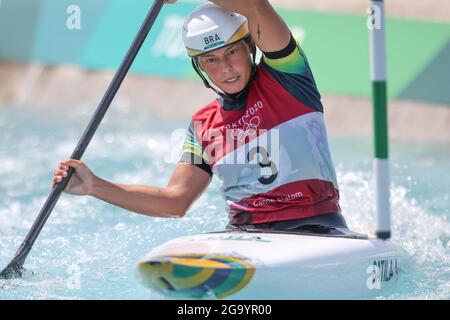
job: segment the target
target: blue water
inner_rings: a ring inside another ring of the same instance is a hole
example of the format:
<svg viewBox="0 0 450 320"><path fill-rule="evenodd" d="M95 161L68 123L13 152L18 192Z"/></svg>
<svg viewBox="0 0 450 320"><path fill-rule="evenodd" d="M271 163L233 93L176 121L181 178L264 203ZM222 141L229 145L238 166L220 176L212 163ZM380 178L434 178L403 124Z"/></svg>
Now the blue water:
<svg viewBox="0 0 450 320"><path fill-rule="evenodd" d="M184 219L162 219L139 216L92 198L63 195L45 226L26 262L27 272L23 278L9 281L0 280L0 299L162 299L160 295L141 286L135 278L135 263L153 247L178 236L223 229L226 223L225 205L218 192L219 182L214 179L208 190L195 204ZM446 144L417 144L392 141L391 149L393 241L406 251L411 258L396 285L377 295L378 299L450 299L450 293L450 186L450 146ZM24 238L49 193L52 173L59 161L69 156L93 111L85 106L75 109L63 108L59 109L5 108L0 110L0 243L0 269L7 264ZM187 126L188 121L162 121L143 111L131 110L125 106L114 105L84 155L84 160L98 176L117 182L147 184L165 186L173 169L178 149L174 136ZM362 232L372 229L375 223L372 180L372 148L370 138L331 138L330 143L340 186L343 211L351 228Z"/></svg>

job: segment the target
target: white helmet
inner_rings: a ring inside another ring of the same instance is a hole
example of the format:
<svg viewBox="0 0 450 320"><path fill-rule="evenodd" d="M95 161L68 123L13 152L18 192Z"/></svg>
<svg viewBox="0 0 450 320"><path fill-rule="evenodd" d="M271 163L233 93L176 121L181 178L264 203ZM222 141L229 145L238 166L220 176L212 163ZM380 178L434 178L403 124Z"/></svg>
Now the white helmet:
<svg viewBox="0 0 450 320"><path fill-rule="evenodd" d="M195 57L207 52L220 48L245 38L249 35L249 31L247 18L240 14L228 11L219 6L209 2L200 6L191 13L187 18L183 26L182 36L185 46L190 57Z"/></svg>

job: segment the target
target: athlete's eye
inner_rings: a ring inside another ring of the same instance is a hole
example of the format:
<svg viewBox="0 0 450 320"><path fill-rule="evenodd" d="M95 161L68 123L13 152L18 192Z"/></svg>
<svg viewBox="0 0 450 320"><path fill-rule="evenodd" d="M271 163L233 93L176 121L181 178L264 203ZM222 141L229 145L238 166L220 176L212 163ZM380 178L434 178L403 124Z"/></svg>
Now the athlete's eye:
<svg viewBox="0 0 450 320"><path fill-rule="evenodd" d="M206 63L210 64L215 62L216 60L217 59L210 57L212 58L208 58L206 61Z"/></svg>
<svg viewBox="0 0 450 320"><path fill-rule="evenodd" d="M237 49L233 49L228 52L230 56L231 55L235 55L237 53Z"/></svg>

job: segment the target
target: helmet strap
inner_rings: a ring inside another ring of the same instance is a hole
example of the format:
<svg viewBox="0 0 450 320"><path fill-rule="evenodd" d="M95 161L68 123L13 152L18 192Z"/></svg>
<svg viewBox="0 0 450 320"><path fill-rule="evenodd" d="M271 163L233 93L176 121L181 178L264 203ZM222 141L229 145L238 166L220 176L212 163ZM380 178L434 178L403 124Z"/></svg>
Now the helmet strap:
<svg viewBox="0 0 450 320"><path fill-rule="evenodd" d="M249 45L250 51L252 55L252 75L251 77L252 79L256 72L256 59L257 49L255 44L250 35L249 35L243 40Z"/></svg>
<svg viewBox="0 0 450 320"><path fill-rule="evenodd" d="M212 86L210 84L204 75L199 65L197 56L191 59L192 65L197 74L199 75L203 82L206 88L213 90L213 91L225 100L227 100L231 102L233 102L233 101L229 95L225 93L219 91Z"/></svg>

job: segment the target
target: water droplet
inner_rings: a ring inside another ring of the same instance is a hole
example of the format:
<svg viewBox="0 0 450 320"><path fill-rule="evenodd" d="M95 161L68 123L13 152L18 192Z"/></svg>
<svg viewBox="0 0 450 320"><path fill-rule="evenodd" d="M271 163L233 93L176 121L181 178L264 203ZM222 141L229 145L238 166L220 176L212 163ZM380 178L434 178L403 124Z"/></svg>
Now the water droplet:
<svg viewBox="0 0 450 320"><path fill-rule="evenodd" d="M115 230L120 231L124 230L126 229L126 225L123 223L119 223L115 225L114 228Z"/></svg>

